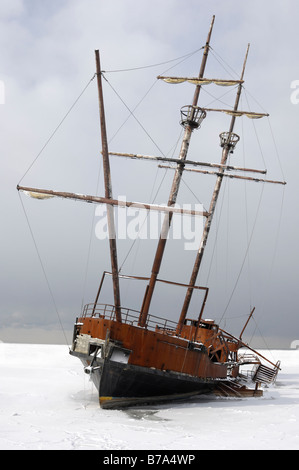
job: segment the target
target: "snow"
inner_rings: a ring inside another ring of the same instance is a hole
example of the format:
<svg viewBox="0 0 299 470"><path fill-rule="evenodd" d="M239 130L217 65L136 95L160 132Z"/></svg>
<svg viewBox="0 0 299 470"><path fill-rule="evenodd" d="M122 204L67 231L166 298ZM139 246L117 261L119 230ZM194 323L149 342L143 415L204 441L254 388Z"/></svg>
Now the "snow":
<svg viewBox="0 0 299 470"><path fill-rule="evenodd" d="M276 384L266 389L263 398L197 398L188 402L155 406L133 408L125 410L102 410L99 406L96 390L85 373L79 360L69 355L67 346L0 343L0 450L153 450L250 449L299 449L299 350L276 350L270 351L275 361L281 359L282 369L278 376Z"/></svg>

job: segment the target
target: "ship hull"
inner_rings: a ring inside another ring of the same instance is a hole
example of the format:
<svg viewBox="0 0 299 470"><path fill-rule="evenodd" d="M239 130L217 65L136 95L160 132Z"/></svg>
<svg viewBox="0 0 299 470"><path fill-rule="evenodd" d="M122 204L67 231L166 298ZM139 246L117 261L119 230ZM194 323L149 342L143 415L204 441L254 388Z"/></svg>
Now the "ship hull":
<svg viewBox="0 0 299 470"><path fill-rule="evenodd" d="M91 379L98 391L100 407L108 409L128 407L140 404L149 404L166 402L170 402L175 400L186 399L199 394L211 393L217 386L219 382L218 380L205 378L198 378L175 372L160 370L112 361L108 359L97 359L90 368L91 358L83 355L72 352L73 355L78 355Z"/></svg>
<svg viewBox="0 0 299 470"><path fill-rule="evenodd" d="M158 317L152 317L153 327L150 323L147 328L139 327L133 315L127 316L121 324L107 315L107 306L97 315L85 316L78 318L74 327L73 345L70 353L80 359L84 366L84 370L90 377L98 391L100 406L104 408L115 408L139 404L169 401L212 392L222 380L227 380L228 369L227 362L218 362L212 359L207 349L202 342L191 341L183 336L177 336L174 331L168 328L169 323L160 322L164 328L159 326ZM202 335L209 335L207 341L211 343L211 337L217 335L217 330L213 329L203 328ZM187 330L188 336L194 336L195 331ZM215 350L219 350L219 345L214 340Z"/></svg>

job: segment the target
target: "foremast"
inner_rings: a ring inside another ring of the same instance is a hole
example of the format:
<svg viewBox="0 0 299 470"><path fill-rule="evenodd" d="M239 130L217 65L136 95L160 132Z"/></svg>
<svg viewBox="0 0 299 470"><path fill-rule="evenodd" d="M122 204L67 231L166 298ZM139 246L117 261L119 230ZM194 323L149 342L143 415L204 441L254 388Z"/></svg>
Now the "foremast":
<svg viewBox="0 0 299 470"><path fill-rule="evenodd" d="M185 130L181 146L179 158L180 162L177 165L168 202L168 206L174 206L176 202L180 184L184 167L184 161L186 160L190 141L193 129L199 126L200 122L205 116L205 112L203 112L202 116L197 116L197 126L194 128L195 118L195 113L198 113L197 105L201 87L200 83L195 89L192 106L190 109L190 115L188 120L185 125ZM152 268L150 280L145 292L139 320L139 326L145 326L152 298L160 269L168 235L172 220L172 213L168 213L164 218L162 229L157 248ZM204 49L199 75L199 79L203 78L210 45L210 41L214 23L215 16L213 16Z"/></svg>
<svg viewBox="0 0 299 470"><path fill-rule="evenodd" d="M179 334L182 329L190 303L193 292L193 286L195 285L197 277L202 261L210 230L211 225L223 179L224 170L229 154L232 150L233 142L238 142L238 137L233 133L236 117L235 113L231 119L229 130L226 136L226 142L223 143L223 148L221 162L222 167L219 170L214 189L208 213L209 214L205 222L203 233L193 269L186 294L183 306L177 327L177 333ZM238 109L247 59L250 45L248 44L241 75L233 110L236 112Z"/></svg>

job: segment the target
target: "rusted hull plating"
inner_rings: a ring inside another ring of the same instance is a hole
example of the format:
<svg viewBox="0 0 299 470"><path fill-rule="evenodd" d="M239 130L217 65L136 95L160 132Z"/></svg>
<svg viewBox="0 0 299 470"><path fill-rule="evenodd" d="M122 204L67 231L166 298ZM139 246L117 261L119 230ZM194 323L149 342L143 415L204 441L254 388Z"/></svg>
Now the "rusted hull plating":
<svg viewBox="0 0 299 470"><path fill-rule="evenodd" d="M128 407L141 404L149 404L167 402L178 400L186 399L199 394L211 393L217 386L217 381L213 379L201 379L174 372L166 371L125 364L107 359L97 361L93 368L89 368L90 359L79 356L85 368L85 371L89 373L92 381L98 390L100 406L107 409Z"/></svg>

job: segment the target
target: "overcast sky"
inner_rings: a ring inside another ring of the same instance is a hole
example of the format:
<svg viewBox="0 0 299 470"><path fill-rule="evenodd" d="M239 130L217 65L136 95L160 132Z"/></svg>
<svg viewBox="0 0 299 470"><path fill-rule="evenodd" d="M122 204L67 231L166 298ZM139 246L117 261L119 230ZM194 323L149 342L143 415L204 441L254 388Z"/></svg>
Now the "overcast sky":
<svg viewBox="0 0 299 470"><path fill-rule="evenodd" d="M213 230L198 283L211 288L205 316L222 320L221 326L239 334L252 307L256 307L255 318L249 324L245 340L249 341L255 332L258 346L264 346L263 337L269 347L290 347L291 342L299 339L298 296L298 255L297 242L299 238L297 177L299 168L298 139L299 94L294 87L299 86L298 49L298 28L299 6L296 0L265 1L133 0L0 0L1 158L1 274L0 341L65 342L60 321L70 342L73 323L83 304L94 300L102 272L110 269L107 241L98 241L94 226L99 220L94 205L57 199L43 202L30 199L16 191L16 184L81 193L104 195L100 158L101 148L94 58L94 49L100 49L102 68L106 71L104 87L109 149L115 151L157 155L178 156L177 142L181 133L179 108L192 102L193 89L191 84L168 85L155 79L161 73L197 76L201 60L201 48L205 43L212 15L216 16L205 76L213 78L239 78L248 42L250 49L245 76L245 88L240 107L270 114L270 118L253 122L244 117L238 120L236 130L241 139L231 161L232 165L268 169L268 178L287 181L286 187L229 180L223 184L219 210L213 222ZM173 173L160 169L153 163L122 160L114 157L111 163L114 196L126 196L128 200L152 201L162 180L163 186L154 202L166 203ZM230 117L210 114L192 137L189 159L218 163L221 157L218 135L229 128ZM176 239L167 251L160 278L188 283L196 252L185 251ZM207 210L215 180L213 176L185 175L179 202L202 203ZM156 242L136 242L122 270L124 274L149 276ZM172 291L159 287L151 309L152 313L177 320L175 308L184 299L181 291ZM233 105L235 89L228 91L210 84L200 95L200 105L220 108ZM126 283L122 287L123 306L139 309L145 285L131 286ZM131 241L119 240L119 259L122 266L131 245ZM86 90L40 155L49 138L86 86ZM111 302L111 290L108 282L102 302ZM142 99L133 116L122 126L130 112ZM122 73L114 71L131 69Z"/></svg>

